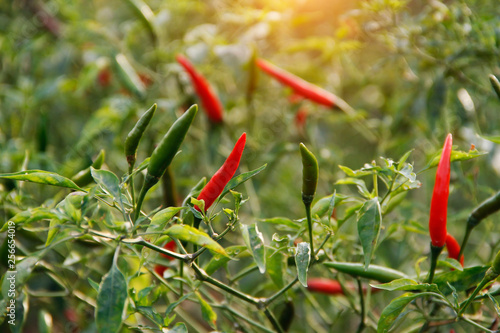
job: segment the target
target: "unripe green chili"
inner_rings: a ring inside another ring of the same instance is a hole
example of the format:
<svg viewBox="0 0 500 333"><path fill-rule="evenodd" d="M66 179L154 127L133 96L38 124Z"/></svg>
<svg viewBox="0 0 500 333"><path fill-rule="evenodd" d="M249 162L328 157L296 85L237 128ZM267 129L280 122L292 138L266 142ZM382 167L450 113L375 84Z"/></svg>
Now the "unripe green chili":
<svg viewBox="0 0 500 333"><path fill-rule="evenodd" d="M498 97L499 99L500 97L500 82L495 75L490 74L489 76L490 82Z"/></svg>
<svg viewBox="0 0 500 333"><path fill-rule="evenodd" d="M142 115L133 128L128 134L124 144L125 148L125 153L129 167L129 171L131 172L133 168L136 161L136 155L139 143L157 108L157 104L156 103Z"/></svg>
<svg viewBox="0 0 500 333"><path fill-rule="evenodd" d="M301 158L302 156L303 174L302 196L303 202L310 204L313 200L316 190L318 181L318 175L319 171L318 162L316 158L306 147L302 142L300 145Z"/></svg>
<svg viewBox="0 0 500 333"><path fill-rule="evenodd" d="M134 221L137 221L143 201L148 190L158 182L163 174L174 158L190 127L198 110L197 105L193 105L180 117L176 120L165 135L152 153L148 167L146 177L137 202Z"/></svg>
<svg viewBox="0 0 500 333"><path fill-rule="evenodd" d="M493 196L487 199L477 206L468 217L466 231L464 238L462 242L460 255L462 254L465 246L466 245L472 229L476 227L483 219L496 212L500 209L500 191Z"/></svg>
<svg viewBox="0 0 500 333"><path fill-rule="evenodd" d="M399 271L381 266L370 265L365 271L364 264L359 263L339 262L325 262L324 265L328 267L333 268L339 272L345 273L351 275L355 277L361 277L381 282L383 283L387 283L397 279L408 278L408 276L403 273Z"/></svg>
<svg viewBox="0 0 500 333"><path fill-rule="evenodd" d="M302 159L303 171L302 199L305 207L310 241L310 248L312 256L311 265L315 260L315 254L314 250L313 241L311 209L311 204L314 198L317 186L318 180L319 168L318 163L316 158L306 147L302 142L300 145L300 150Z"/></svg>

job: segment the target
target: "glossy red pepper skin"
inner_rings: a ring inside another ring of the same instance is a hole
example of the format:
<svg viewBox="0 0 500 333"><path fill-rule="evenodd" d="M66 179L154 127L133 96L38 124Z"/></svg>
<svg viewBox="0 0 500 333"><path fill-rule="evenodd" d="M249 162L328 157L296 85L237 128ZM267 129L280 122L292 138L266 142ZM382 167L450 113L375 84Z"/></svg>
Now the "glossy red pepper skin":
<svg viewBox="0 0 500 333"><path fill-rule="evenodd" d="M453 259L458 260L458 256L460 252L460 246L457 241L452 235L448 234L447 233L446 241L446 245L448 252L448 257L452 258ZM464 262L464 256L462 255L459 261L463 268Z"/></svg>
<svg viewBox="0 0 500 333"><path fill-rule="evenodd" d="M307 289L310 291L315 292L332 295L344 295L344 292L339 282L335 280L324 278L310 278L307 282Z"/></svg>
<svg viewBox="0 0 500 333"><path fill-rule="evenodd" d="M187 58L180 54L176 56L177 62L185 69L189 76L197 94L201 101L201 103L209 119L214 123L221 123L223 120L223 107L219 99L208 82L205 77L198 72Z"/></svg>
<svg viewBox="0 0 500 333"><path fill-rule="evenodd" d="M447 220L447 209L449 192L450 172L450 162L452 146L452 135L449 133L444 144L442 154L437 169L436 178L431 202L429 224L429 230L432 244L434 247L441 248L445 245L447 234L446 224Z"/></svg>
<svg viewBox="0 0 500 333"><path fill-rule="evenodd" d="M316 103L329 107L335 107L336 105L337 97L333 94L296 76L262 59L258 59L257 64L262 70L275 78L281 83L290 87L294 90L295 94L299 95Z"/></svg>
<svg viewBox="0 0 500 333"><path fill-rule="evenodd" d="M246 141L246 133L243 133L238 140L229 156L221 167L212 177L202 190L196 200L204 200L205 204L205 212L211 206L222 192L227 183L230 181L238 168L245 145ZM194 207L200 211L200 209L196 206Z"/></svg>
<svg viewBox="0 0 500 333"><path fill-rule="evenodd" d="M169 267L163 265L157 264L156 264L154 268L154 270L158 275L163 276L164 271L168 269ZM175 241L171 240L164 245L164 249L172 251L175 251L176 249L176 245ZM165 254L161 253L161 256L165 258L170 261L174 260L174 258Z"/></svg>

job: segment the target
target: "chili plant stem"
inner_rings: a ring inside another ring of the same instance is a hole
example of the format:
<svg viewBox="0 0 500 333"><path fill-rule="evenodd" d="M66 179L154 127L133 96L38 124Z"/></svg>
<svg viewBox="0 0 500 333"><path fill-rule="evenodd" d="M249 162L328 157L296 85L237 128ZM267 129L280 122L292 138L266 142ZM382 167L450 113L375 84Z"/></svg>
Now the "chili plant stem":
<svg viewBox="0 0 500 333"><path fill-rule="evenodd" d="M486 285L498 277L498 274L493 271L494 270L490 268L486 273L483 279L473 292L469 297L466 302L461 308L458 313L458 317L461 317L466 310L470 304L475 298L480 291L483 290Z"/></svg>
<svg viewBox="0 0 500 333"><path fill-rule="evenodd" d="M499 331L493 331L467 318L462 316L460 319L479 329L482 331L487 332L494 333Z"/></svg>
<svg viewBox="0 0 500 333"><path fill-rule="evenodd" d="M275 332L260 324L250 319L246 316L238 312L232 308L226 305L213 305L213 307L218 308L219 308L226 311L235 316L260 329L265 332L270 333L275 333Z"/></svg>
<svg viewBox="0 0 500 333"><path fill-rule="evenodd" d="M143 202L148 191L158 182L158 178L156 178L148 174L145 179L144 183L141 189L135 208L133 221L134 223L134 228L133 230L135 231L137 227L137 221L140 215L141 210Z"/></svg>
<svg viewBox="0 0 500 333"><path fill-rule="evenodd" d="M441 252L443 248L444 247L437 247L431 244L431 264L429 272L429 276L427 280L429 284L431 284L433 280L435 271L436 268L439 255Z"/></svg>
<svg viewBox="0 0 500 333"><path fill-rule="evenodd" d="M129 169L129 178L128 180L130 188L130 192L132 200L132 206L135 206L135 189L134 184L133 177L131 176L133 172L133 166L130 166Z"/></svg>
<svg viewBox="0 0 500 333"><path fill-rule="evenodd" d="M314 251L313 238L313 232L312 227L313 227L312 223L311 208L311 203L304 202L305 207L306 211L307 220L308 224L309 235L310 241L310 253L312 254L311 263L315 261L316 255Z"/></svg>
<svg viewBox="0 0 500 333"><path fill-rule="evenodd" d="M264 302L266 305L266 306L270 304L278 298L293 286L298 280L298 276L296 276L289 284L285 286L280 290L273 295L266 299Z"/></svg>
<svg viewBox="0 0 500 333"><path fill-rule="evenodd" d="M361 281L358 277L357 281L359 297L360 297L360 311L361 321L358 327L357 333L361 333L364 330L365 326L365 306L363 290Z"/></svg>
<svg viewBox="0 0 500 333"><path fill-rule="evenodd" d="M232 284L238 280L251 273L257 270L258 270L258 266L252 266L242 271L229 280L229 284L231 285Z"/></svg>
<svg viewBox="0 0 500 333"><path fill-rule="evenodd" d="M461 258L462 254L463 256L464 249L467 243L470 236L471 232L474 227L475 226L472 226L468 223L467 222L466 230L463 241L462 242L459 253L458 258Z"/></svg>

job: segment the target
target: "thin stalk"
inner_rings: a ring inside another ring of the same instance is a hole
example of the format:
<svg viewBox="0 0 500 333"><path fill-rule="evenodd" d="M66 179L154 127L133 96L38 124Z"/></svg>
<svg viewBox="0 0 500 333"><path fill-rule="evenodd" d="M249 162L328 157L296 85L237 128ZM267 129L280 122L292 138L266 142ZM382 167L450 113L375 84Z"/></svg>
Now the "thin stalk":
<svg viewBox="0 0 500 333"><path fill-rule="evenodd" d="M433 280L435 271L436 268L439 255L441 252L443 248L444 247L435 247L431 242L431 264L429 272L429 276L427 280L428 283L431 284Z"/></svg>
<svg viewBox="0 0 500 333"><path fill-rule="evenodd" d="M180 297L182 297L184 293L183 282L183 277L184 265L184 261L180 260L182 261L179 261L179 275L181 279L180 280Z"/></svg>
<svg viewBox="0 0 500 333"><path fill-rule="evenodd" d="M467 222L466 230L463 241L462 242L459 253L458 258L462 258L461 257L463 254L465 246L466 246L472 230L473 230L474 226L473 226L468 223Z"/></svg>
<svg viewBox="0 0 500 333"><path fill-rule="evenodd" d="M486 332L495 333L499 331L493 331L471 320L467 318L462 316L460 319L483 331Z"/></svg>
<svg viewBox="0 0 500 333"><path fill-rule="evenodd" d="M365 306L364 297L362 285L361 281L358 277L357 281L359 297L360 297L360 311L361 321L358 327L357 333L361 333L364 330L365 326L365 315L366 317Z"/></svg>
<svg viewBox="0 0 500 333"><path fill-rule="evenodd" d="M375 196L376 197L378 198L378 178L377 174L374 174L373 177L373 184Z"/></svg>
<svg viewBox="0 0 500 333"><path fill-rule="evenodd" d="M132 175L133 171L133 165L129 165L129 171L128 169L129 176L128 180L130 188L130 192L132 200L132 205L134 208L135 204L135 191L134 180Z"/></svg>
<svg viewBox="0 0 500 333"><path fill-rule="evenodd" d="M296 276L289 284L285 286L273 295L266 299L264 302L266 305L267 306L272 303L272 302L278 298L293 286L298 280L298 276Z"/></svg>
<svg viewBox="0 0 500 333"><path fill-rule="evenodd" d="M148 174L141 189L135 208L133 221L134 223L134 227L133 231L135 231L137 227L136 223L140 215L143 202L148 191L158 182L158 178L151 176Z"/></svg>
<svg viewBox="0 0 500 333"><path fill-rule="evenodd" d="M238 280L251 273L257 270L258 270L258 266L252 266L240 272L232 278L229 281L230 286L232 284Z"/></svg>
<svg viewBox="0 0 500 333"><path fill-rule="evenodd" d="M264 313L271 323L276 331L279 333L284 333L284 332L280 324L269 309L266 306L264 309Z"/></svg>
<svg viewBox="0 0 500 333"><path fill-rule="evenodd" d="M198 278L201 280L211 284L247 302L251 304L257 305L262 304L260 300L249 295L243 293L211 277L204 271L199 268L196 263L193 263L192 266L196 273Z"/></svg>
<svg viewBox="0 0 500 333"><path fill-rule="evenodd" d="M254 326L268 333L275 333L275 332L260 324L250 319L246 316L238 312L232 308L227 306L228 305L212 305L213 307L222 309L241 319Z"/></svg>
<svg viewBox="0 0 500 333"><path fill-rule="evenodd" d="M314 251L313 238L312 222L311 209L311 203L304 202L305 207L306 211L307 220L308 224L309 235L310 241L310 250L312 255L311 262L310 264L315 261L316 255Z"/></svg>
<svg viewBox="0 0 500 333"><path fill-rule="evenodd" d="M467 308L481 290L483 290L486 285L490 282L498 277L498 274L496 273L490 268L486 273L483 279L473 292L469 297L466 302L460 309L458 313L458 317L461 317L466 310Z"/></svg>

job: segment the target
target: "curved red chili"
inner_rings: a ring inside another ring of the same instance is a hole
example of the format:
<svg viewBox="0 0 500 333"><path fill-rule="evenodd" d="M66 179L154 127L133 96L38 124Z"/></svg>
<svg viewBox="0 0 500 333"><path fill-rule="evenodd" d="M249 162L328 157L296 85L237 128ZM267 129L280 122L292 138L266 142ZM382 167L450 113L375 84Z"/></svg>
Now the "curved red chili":
<svg viewBox="0 0 500 333"><path fill-rule="evenodd" d="M447 233L446 240L446 245L448 252L448 257L453 259L458 260L458 256L460 252L460 246L457 241L452 235L448 234ZM464 261L464 257L462 254L459 261L463 268Z"/></svg>
<svg viewBox="0 0 500 333"><path fill-rule="evenodd" d="M177 62L184 68L189 75L196 92L200 99L204 109L208 117L212 122L217 123L221 123L223 120L223 106L205 77L198 72L187 58L180 54L176 56Z"/></svg>
<svg viewBox="0 0 500 333"><path fill-rule="evenodd" d="M444 144L442 154L437 169L436 178L431 203L430 211L429 226L431 241L433 246L442 248L445 245L447 234L446 224L447 220L447 209L449 192L450 170L450 161L452 146L452 135L449 133Z"/></svg>
<svg viewBox="0 0 500 333"><path fill-rule="evenodd" d="M296 94L322 105L329 107L333 107L336 105L337 97L333 94L294 75L262 59L257 59L257 65L265 72L277 79L279 82L292 88Z"/></svg>
<svg viewBox="0 0 500 333"><path fill-rule="evenodd" d="M202 190L197 200L204 200L205 204L205 212L210 207L222 192L227 183L230 181L238 168L245 145L246 141L246 133L243 133L238 140L229 156L221 167L212 177ZM196 206L194 207L198 210L201 210Z"/></svg>
<svg viewBox="0 0 500 333"><path fill-rule="evenodd" d="M163 276L164 271L168 269L170 267L164 265L156 264L154 268L154 270L158 275ZM176 249L176 245L175 241L171 240L164 245L164 249L172 251L175 251ZM174 258L165 254L161 253L161 256L165 258L170 261L174 260Z"/></svg>

